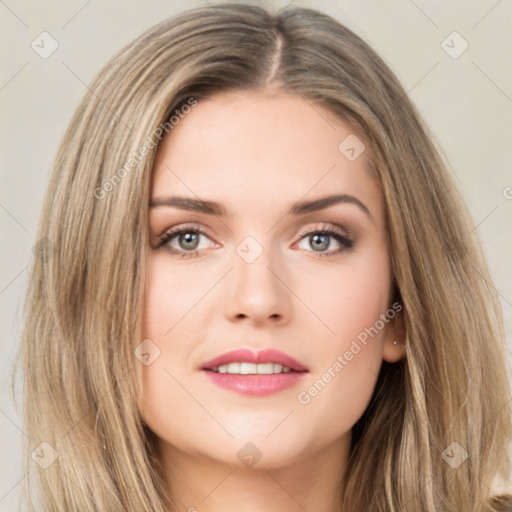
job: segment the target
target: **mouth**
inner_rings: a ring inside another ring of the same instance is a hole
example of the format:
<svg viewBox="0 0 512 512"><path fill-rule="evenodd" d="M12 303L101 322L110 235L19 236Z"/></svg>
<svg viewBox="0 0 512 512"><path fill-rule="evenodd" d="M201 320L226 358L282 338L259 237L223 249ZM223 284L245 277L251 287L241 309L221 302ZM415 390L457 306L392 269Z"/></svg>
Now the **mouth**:
<svg viewBox="0 0 512 512"><path fill-rule="evenodd" d="M258 364L247 362L235 362L226 364L210 369L216 373L223 373L243 375L262 375L277 374L295 372L295 370L283 365L271 362Z"/></svg>
<svg viewBox="0 0 512 512"><path fill-rule="evenodd" d="M275 393L296 385L309 370L301 363L292 357L280 351L270 349L255 352L245 349L240 349L225 353L203 364L200 370L204 372L213 383L220 387L243 395L264 396Z"/></svg>

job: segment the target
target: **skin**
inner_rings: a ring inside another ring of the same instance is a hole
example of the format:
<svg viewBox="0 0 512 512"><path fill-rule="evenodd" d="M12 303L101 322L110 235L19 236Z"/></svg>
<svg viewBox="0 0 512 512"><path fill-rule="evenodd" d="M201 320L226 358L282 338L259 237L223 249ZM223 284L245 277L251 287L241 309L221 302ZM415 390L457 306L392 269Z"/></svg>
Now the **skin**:
<svg viewBox="0 0 512 512"><path fill-rule="evenodd" d="M228 210L226 217L182 210L176 207L160 206L150 208L150 246L147 253L143 335L160 349L159 357L143 368L143 383L140 403L143 419L159 438L158 449L169 489L180 510L220 511L297 511L305 509L320 512L339 510L340 482L347 460L352 428L369 403L382 361L397 362L404 354L401 313L393 318L338 372L333 372L333 363L350 348L357 335L374 324L388 310L391 281L383 198L378 184L365 168L367 151L351 162L337 148L353 130L323 108L290 94L263 92L226 92L201 101L160 143L152 178L152 200L177 195L219 202ZM235 348L278 349L303 362L310 370L296 386L265 397L244 396L214 385L200 369L204 362ZM336 194L351 194L367 207L369 215L354 203L339 203L322 210L297 216L284 214L294 202ZM179 234L162 246L159 238L170 228L191 223L207 232L200 236L197 255L183 257L170 251L194 252ZM320 239L320 249L305 231L314 231L330 226L354 242L351 249L335 254L343 245L333 237ZM252 236L264 251L250 264L235 250L247 236ZM307 403L300 403L297 394L308 390L329 368L335 376ZM243 464L236 453L250 441L263 456L251 468Z"/></svg>

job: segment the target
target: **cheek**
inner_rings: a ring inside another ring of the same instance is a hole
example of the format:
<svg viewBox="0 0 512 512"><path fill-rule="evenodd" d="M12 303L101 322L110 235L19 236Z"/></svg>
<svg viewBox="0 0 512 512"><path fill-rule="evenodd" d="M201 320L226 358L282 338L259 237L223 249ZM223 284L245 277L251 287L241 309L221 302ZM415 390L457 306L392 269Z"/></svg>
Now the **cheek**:
<svg viewBox="0 0 512 512"><path fill-rule="evenodd" d="M172 419L167 413L171 413L172 398L170 394L176 384L172 377L175 373L172 362L183 357L179 353L180 348L186 350L182 343L178 344L172 342L173 335L181 328L180 321L191 307L186 305L192 300L191 284L184 285L183 280L176 277L176 272L170 272L160 254L149 254L146 266L146 279L144 303L142 319L142 335L144 340L151 340L157 356L151 364L142 366L142 394L139 400L139 404L142 416L147 424L157 433L165 431Z"/></svg>
<svg viewBox="0 0 512 512"><path fill-rule="evenodd" d="M381 319L386 318L390 285L387 253L375 251L371 257L354 259L354 265L348 265L328 278L320 280L324 284L322 294L319 288L311 288L310 299L325 327L316 328L315 365L311 374L301 387L296 399L306 417L329 417L324 424L324 433L333 439L343 431L347 432L362 415L371 398L382 362L382 348L386 322Z"/></svg>
<svg viewBox="0 0 512 512"><path fill-rule="evenodd" d="M188 313L207 291L211 278L200 276L195 273L184 278L184 275L169 265L169 256L162 251L154 253L149 255L146 267L146 281L142 325L143 337L153 339L163 339L172 336L172 332L178 324Z"/></svg>
<svg viewBox="0 0 512 512"><path fill-rule="evenodd" d="M178 440L183 445L188 443L188 436L194 431L198 437L202 431L200 419L205 415L204 411L192 397L199 397L201 402L206 400L201 395L201 389L195 389L195 381L191 383L191 376L195 377L194 360L191 356L201 338L201 331L205 328L201 318L205 315L205 306L208 302L208 293L212 286L212 272L203 272L200 267L177 269L177 265L170 264L169 256L163 250L148 255L146 267L146 280L142 324L143 339L149 339L158 347L159 355L151 364L142 367L142 392L139 402L141 414L145 421L160 438L169 440Z"/></svg>
<svg viewBox="0 0 512 512"><path fill-rule="evenodd" d="M372 351L356 355L351 361L333 359L331 364L325 367L324 372L316 376L303 386L297 397L297 419L301 420L301 431L310 428L309 436L313 439L317 439L319 433L321 433L319 441L323 444L330 442L349 432L356 422L360 419L368 405L375 387L381 359Z"/></svg>
<svg viewBox="0 0 512 512"><path fill-rule="evenodd" d="M352 341L358 339L363 342L368 336L368 330L374 326L382 314L385 314L389 305L390 279L390 269L387 251L381 246L375 246L373 250L353 257L333 272L332 268L322 272L317 272L310 282L302 284L302 292L307 299L312 311L322 322L312 323L312 328L316 333L316 338L323 341L315 345L315 351L331 357L335 353L342 353L349 349ZM371 336L378 341L364 353L378 348L384 330L381 322L378 322L379 336Z"/></svg>

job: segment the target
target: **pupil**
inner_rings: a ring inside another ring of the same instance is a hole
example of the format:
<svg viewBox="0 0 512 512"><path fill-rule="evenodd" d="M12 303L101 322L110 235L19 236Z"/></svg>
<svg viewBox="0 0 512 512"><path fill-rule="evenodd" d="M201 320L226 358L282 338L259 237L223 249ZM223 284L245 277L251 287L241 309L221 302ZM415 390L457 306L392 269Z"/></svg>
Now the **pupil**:
<svg viewBox="0 0 512 512"><path fill-rule="evenodd" d="M314 246L319 239L319 238L323 237L324 239L324 243L320 242L320 245L317 245L317 248L323 249L327 249L329 244L329 240L327 235L323 234L314 234L313 237L314 242L312 245Z"/></svg>
<svg viewBox="0 0 512 512"><path fill-rule="evenodd" d="M182 235L181 240L182 241L184 241L184 248L191 249L195 249L197 246L198 238L198 234L196 233L186 233ZM192 244L192 246L187 246L188 243Z"/></svg>

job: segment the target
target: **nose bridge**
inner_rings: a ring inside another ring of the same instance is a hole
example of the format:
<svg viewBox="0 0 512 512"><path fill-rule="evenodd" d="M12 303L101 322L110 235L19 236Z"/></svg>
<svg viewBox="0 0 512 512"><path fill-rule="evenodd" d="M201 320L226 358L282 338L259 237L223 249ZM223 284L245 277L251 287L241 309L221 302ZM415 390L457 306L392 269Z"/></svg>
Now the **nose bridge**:
<svg viewBox="0 0 512 512"><path fill-rule="evenodd" d="M291 304L288 290L284 283L286 279L283 275L283 266L279 264L279 255L274 253L270 245L265 247L254 236L248 236L235 248L234 261L234 268L231 273L231 280L226 307L226 315L232 320L246 317L254 323L263 323L269 321L278 321L283 322L291 316Z"/></svg>

